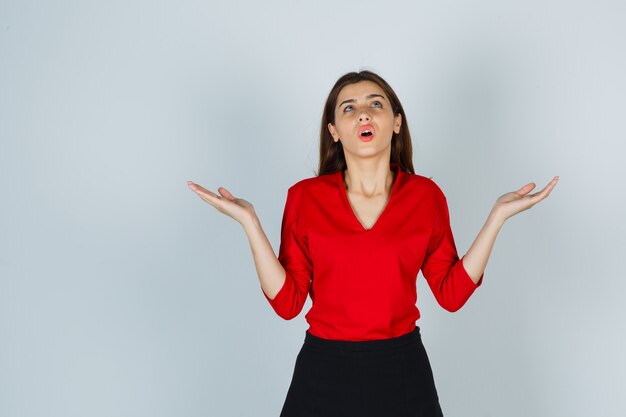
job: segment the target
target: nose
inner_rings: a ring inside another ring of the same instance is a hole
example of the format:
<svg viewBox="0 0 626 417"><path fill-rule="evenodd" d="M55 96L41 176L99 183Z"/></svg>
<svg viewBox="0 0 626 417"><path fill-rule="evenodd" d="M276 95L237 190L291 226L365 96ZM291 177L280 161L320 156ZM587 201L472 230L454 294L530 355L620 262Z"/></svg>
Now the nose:
<svg viewBox="0 0 626 417"><path fill-rule="evenodd" d="M359 115L359 119L358 117L359 122L368 122L370 121L370 117L368 113L364 111L362 111Z"/></svg>

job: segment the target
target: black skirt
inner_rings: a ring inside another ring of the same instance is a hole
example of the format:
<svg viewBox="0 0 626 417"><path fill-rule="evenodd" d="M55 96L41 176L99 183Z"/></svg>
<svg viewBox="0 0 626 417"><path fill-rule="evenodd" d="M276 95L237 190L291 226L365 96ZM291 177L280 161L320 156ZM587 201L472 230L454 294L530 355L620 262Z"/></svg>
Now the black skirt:
<svg viewBox="0 0 626 417"><path fill-rule="evenodd" d="M356 341L328 340L314 336L306 331L304 343L297 357L291 382L280 416L282 417L443 417L430 363L421 338L420 329L418 325L413 331L398 337L380 340Z"/></svg>

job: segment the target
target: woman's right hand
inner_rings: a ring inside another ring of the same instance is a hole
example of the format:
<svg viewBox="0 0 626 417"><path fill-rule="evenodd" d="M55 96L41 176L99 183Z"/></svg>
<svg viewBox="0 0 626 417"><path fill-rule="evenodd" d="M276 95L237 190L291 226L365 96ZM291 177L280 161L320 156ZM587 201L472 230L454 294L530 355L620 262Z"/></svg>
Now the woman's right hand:
<svg viewBox="0 0 626 417"><path fill-rule="evenodd" d="M256 216L253 205L244 199L236 198L224 187L219 187L218 191L221 195L216 194L189 180L187 183L191 190L195 192L199 197L213 206L219 211L229 216L237 221L241 224Z"/></svg>

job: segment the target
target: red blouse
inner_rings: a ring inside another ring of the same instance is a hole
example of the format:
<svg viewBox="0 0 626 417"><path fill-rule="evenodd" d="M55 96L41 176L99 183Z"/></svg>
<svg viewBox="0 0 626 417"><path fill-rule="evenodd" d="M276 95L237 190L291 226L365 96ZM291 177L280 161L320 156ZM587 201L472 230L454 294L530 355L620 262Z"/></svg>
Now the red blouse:
<svg viewBox="0 0 626 417"><path fill-rule="evenodd" d="M301 180L288 189L281 228L281 239L278 259L286 271L286 281L272 300L263 292L274 311L285 320L290 320L300 313L309 294L313 304L305 316L312 335L327 339L355 341L393 338L414 330L421 313L416 305L417 297L416 280L420 269L437 301L446 310L454 312L462 307L477 287L481 286L484 273L477 284L472 281L458 256L450 224L446 197L434 181L424 176L402 172L393 161L389 167L397 173L388 202L374 225L369 229L364 228L351 208L340 171Z"/></svg>

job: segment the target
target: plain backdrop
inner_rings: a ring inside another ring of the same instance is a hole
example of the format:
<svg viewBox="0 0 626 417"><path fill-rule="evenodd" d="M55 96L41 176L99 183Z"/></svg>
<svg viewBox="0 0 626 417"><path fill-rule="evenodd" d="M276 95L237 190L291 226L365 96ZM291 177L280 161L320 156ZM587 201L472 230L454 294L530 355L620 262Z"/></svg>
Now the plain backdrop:
<svg viewBox="0 0 626 417"><path fill-rule="evenodd" d="M557 174L561 180L547 199L506 221L497 239L481 287L456 314L439 307L420 272L418 283L419 326L434 372L442 407L447 417L625 416L625 334L625 253L626 7L622 1L320 1L109 1L0 1L0 417L70 416L279 416L308 323L304 320L310 298L299 316L287 322L276 315L262 294L244 228L190 192L185 181L192 180L215 192L220 185L252 203L276 252L287 187L317 171L320 121L324 101L334 82L346 72L369 68L387 79L403 103L413 139L416 172L433 178L447 196L459 256L467 252L498 196L534 181L539 191Z"/></svg>

